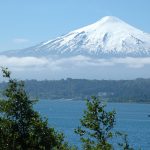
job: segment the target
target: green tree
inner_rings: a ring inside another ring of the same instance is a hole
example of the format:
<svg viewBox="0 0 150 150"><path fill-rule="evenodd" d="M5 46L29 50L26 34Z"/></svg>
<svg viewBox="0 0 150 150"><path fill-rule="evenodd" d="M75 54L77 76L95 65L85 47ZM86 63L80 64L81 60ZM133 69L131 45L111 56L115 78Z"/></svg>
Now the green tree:
<svg viewBox="0 0 150 150"><path fill-rule="evenodd" d="M75 133L77 133L82 138L80 138L83 144L83 149L90 150L109 150L113 149L112 145L109 143L109 139L111 139L113 135L112 130L114 126L115 122L115 111L113 111L109 112L105 111L105 106L101 101L99 98L93 96L90 100L88 99L86 99L87 110L84 111L84 113L83 118L79 121L81 122L81 126L76 129L75 128Z"/></svg>
<svg viewBox="0 0 150 150"><path fill-rule="evenodd" d="M3 150L67 150L72 149L64 140L64 135L61 133L56 132L54 128L49 127L48 124L47 120L40 117L38 113L33 108L33 104L37 101L31 100L30 100L26 93L24 89L24 83L21 81L16 81L18 80L10 78L10 73L7 68L2 68L3 76L3 77L7 78L8 82L8 86L5 90L4 92L4 96L0 99L0 149Z"/></svg>
<svg viewBox="0 0 150 150"><path fill-rule="evenodd" d="M93 96L92 95L91 99L86 99L86 104L87 108L84 112L82 119L80 121L81 125L76 129L75 128L75 133L79 135L80 137L80 139L83 144L83 146L82 144L84 150L112 150L116 149L125 150L134 150L129 144L127 137L127 134L121 133L123 132L114 131L114 129L113 129L116 122L115 119L116 112L114 110L112 111L106 111L106 105L104 105L100 98ZM113 141L117 142L114 147L113 142Z"/></svg>
<svg viewBox="0 0 150 150"><path fill-rule="evenodd" d="M118 142L118 147L119 145L120 149L125 150L134 150L134 148L133 148L129 145L128 138L127 139L128 135L126 133L118 132L114 133L116 134L116 137L120 137L121 138L121 142ZM140 149L139 148L139 150L140 150Z"/></svg>

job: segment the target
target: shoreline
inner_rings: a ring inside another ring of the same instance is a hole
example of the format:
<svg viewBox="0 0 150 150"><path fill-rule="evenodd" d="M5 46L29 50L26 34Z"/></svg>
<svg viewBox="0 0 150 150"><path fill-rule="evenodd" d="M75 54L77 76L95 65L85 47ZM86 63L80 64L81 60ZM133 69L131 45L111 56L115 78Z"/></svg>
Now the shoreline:
<svg viewBox="0 0 150 150"><path fill-rule="evenodd" d="M44 99L46 98L42 99L44 98L39 98L39 101L44 101L42 100L47 101L83 101L84 103L84 99L68 98L64 98L52 99L53 98ZM107 101L103 100L102 101L102 102L107 103L125 103L130 104L128 103L133 104L150 104L150 102L145 102L147 101L143 102L131 101L111 101L105 100Z"/></svg>

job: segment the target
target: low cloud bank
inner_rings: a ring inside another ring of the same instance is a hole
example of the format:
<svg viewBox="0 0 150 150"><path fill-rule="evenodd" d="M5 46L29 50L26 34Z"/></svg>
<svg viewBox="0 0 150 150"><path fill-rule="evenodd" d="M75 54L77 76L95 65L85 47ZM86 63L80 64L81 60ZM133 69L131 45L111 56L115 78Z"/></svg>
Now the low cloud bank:
<svg viewBox="0 0 150 150"><path fill-rule="evenodd" d="M13 72L20 73L20 77L22 75L23 78L35 78L46 79L44 78L51 79L57 78L71 77L75 77L80 78L80 74L83 79L85 74L85 79L87 73L92 75L89 75L91 79L93 75L93 78L98 78L94 76L98 74L99 73L104 74L105 71L107 75L112 73L113 75L113 71L120 71L120 69L125 69L134 70L134 72L139 72L142 68L146 67L150 67L150 57L140 58L134 58L130 57L122 58L100 59L96 59L88 57L82 56L77 56L73 57L56 59L57 58L47 58L43 57L39 58L35 57L14 57L0 56L0 66L6 67L10 68Z"/></svg>

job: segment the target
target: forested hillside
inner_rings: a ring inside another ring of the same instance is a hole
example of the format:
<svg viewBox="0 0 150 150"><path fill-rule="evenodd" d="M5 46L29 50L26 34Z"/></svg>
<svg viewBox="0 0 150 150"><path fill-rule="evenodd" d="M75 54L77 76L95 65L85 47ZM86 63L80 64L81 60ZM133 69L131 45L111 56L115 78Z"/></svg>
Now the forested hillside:
<svg viewBox="0 0 150 150"><path fill-rule="evenodd" d="M64 79L60 80L49 80L51 81L46 80L42 81L30 80L26 80L25 83L25 87L27 92L30 96L34 98L47 99L63 99L61 98L70 99L81 99L95 95L103 97L104 99L109 101L124 102L150 102L150 79L146 79L126 80L95 80L77 79L73 79L69 78L65 80ZM0 86L1 89L5 87L5 83L1 83Z"/></svg>

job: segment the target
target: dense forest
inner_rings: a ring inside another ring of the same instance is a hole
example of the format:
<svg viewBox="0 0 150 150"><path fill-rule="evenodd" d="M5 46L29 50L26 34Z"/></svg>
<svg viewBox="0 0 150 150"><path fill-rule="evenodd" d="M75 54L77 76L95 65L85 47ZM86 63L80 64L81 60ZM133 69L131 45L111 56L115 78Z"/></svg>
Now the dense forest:
<svg viewBox="0 0 150 150"><path fill-rule="evenodd" d="M42 81L32 80L26 80L25 83L25 88L27 92L30 96L34 98L45 99L74 99L78 100L90 97L92 95L94 95L99 96L108 101L119 102L150 102L150 79L143 79L141 78L133 80L92 80L80 79L76 79L66 78L68 79L56 80L46 80ZM0 88L3 89L5 87L6 83L4 83L4 82L0 84Z"/></svg>

